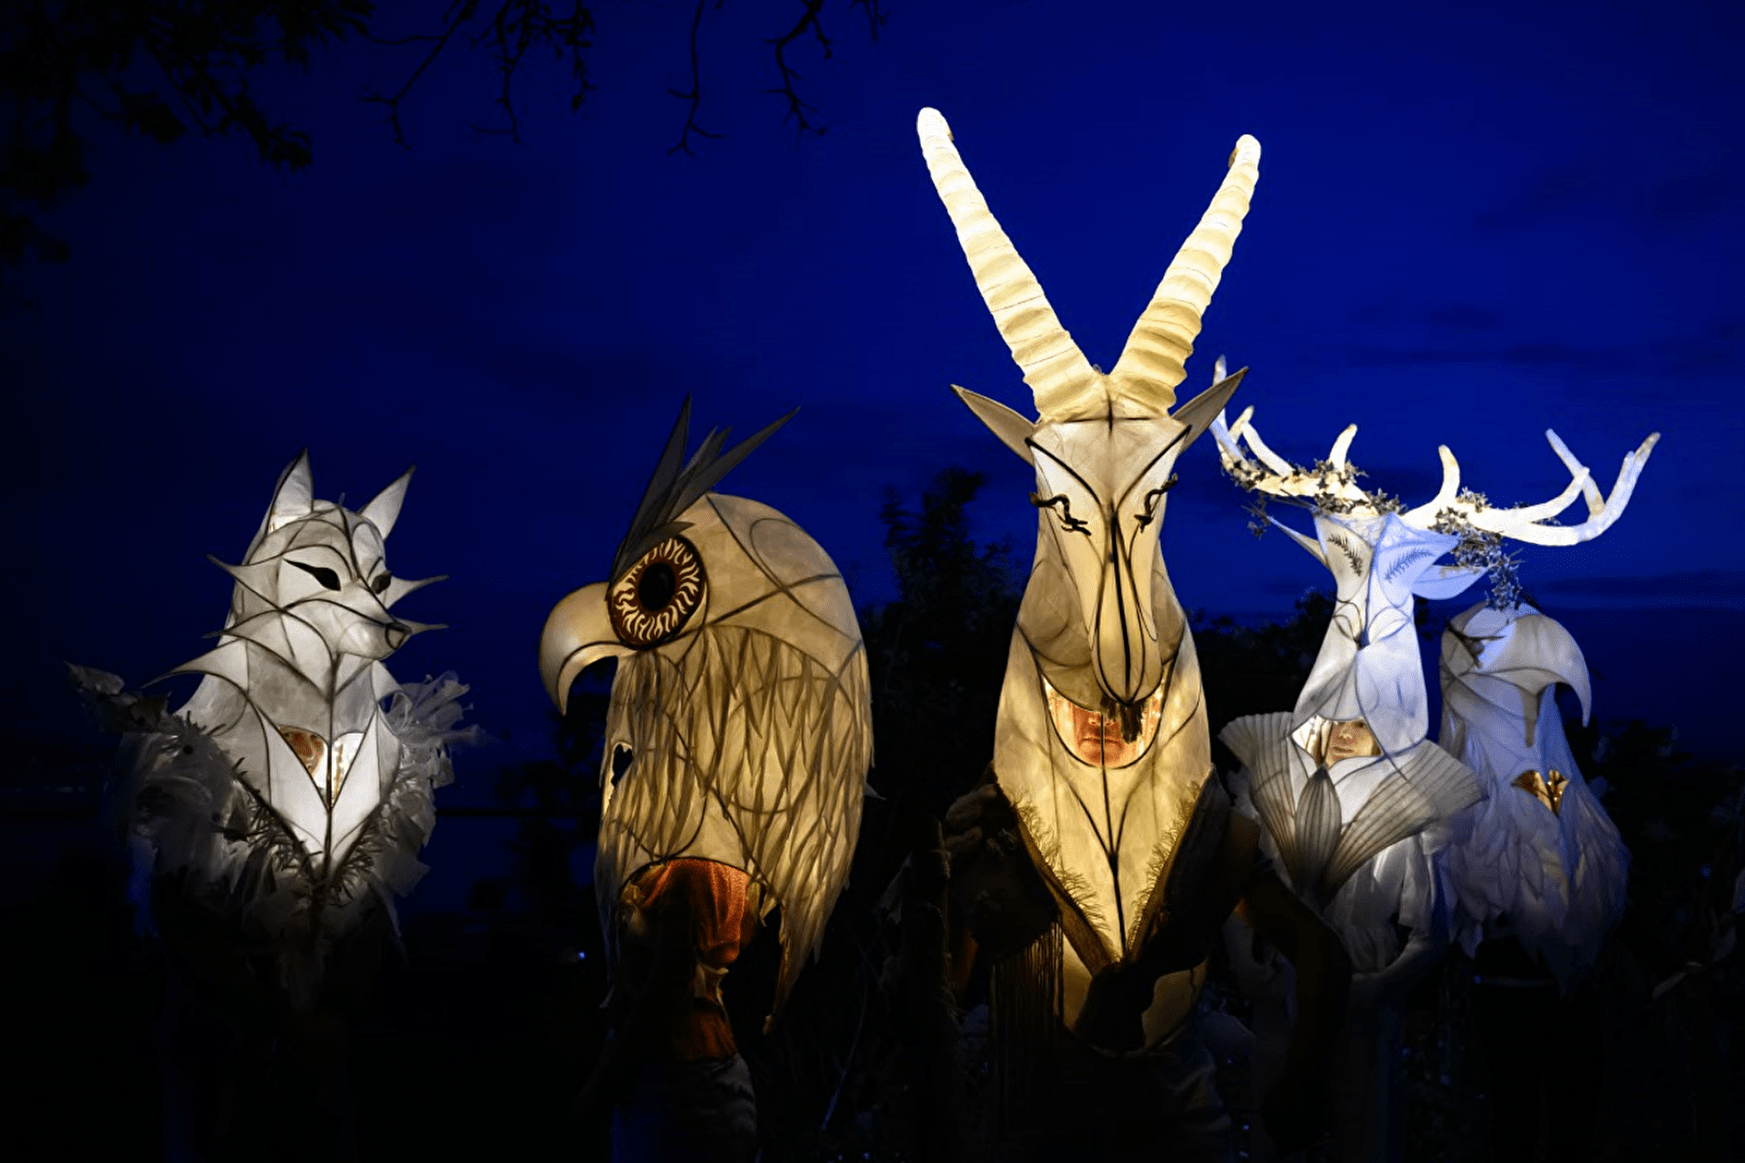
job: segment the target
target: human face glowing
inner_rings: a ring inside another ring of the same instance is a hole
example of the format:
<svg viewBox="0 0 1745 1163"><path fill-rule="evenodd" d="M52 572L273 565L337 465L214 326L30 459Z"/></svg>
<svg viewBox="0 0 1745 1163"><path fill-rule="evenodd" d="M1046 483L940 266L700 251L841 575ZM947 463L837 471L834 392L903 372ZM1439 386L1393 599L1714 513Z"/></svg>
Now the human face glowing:
<svg viewBox="0 0 1745 1163"><path fill-rule="evenodd" d="M1380 748L1367 723L1362 718L1333 723L1329 730L1325 751L1325 761L1329 765L1351 758L1375 756L1380 754Z"/></svg>

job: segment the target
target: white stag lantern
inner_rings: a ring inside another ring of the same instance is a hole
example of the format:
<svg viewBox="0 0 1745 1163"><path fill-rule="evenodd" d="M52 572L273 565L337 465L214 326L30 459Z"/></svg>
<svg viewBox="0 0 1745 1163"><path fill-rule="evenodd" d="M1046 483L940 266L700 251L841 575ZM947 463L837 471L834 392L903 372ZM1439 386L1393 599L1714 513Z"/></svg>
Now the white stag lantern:
<svg viewBox="0 0 1745 1163"><path fill-rule="evenodd" d="M830 910L846 880L858 835L866 772L871 760L871 709L865 650L850 596L838 569L819 545L785 515L757 502L707 491L787 417L723 454L726 431L712 431L688 462L683 460L689 413L688 399L606 580L565 596L550 614L540 641L540 671L551 698L564 709L573 681L593 662L616 658L602 767L602 814L594 882L604 928L615 955L625 891L646 869L680 859L711 861L746 873L760 914L780 904L782 956L774 1007L779 1009L808 954L816 954Z"/></svg>
<svg viewBox="0 0 1745 1163"><path fill-rule="evenodd" d="M1555 695L1557 683L1570 684L1580 701L1584 725L1591 707L1590 677L1580 648L1561 624L1526 604L1503 609L1482 603L1451 619L1442 641L1441 668L1443 703L1441 745L1468 763L1490 787L1489 800L1478 809L1470 837L1449 851L1449 868L1462 907L1456 919L1458 937L1470 956L1490 928L1516 937L1529 955L1538 955L1567 993L1591 966L1623 910L1629 855L1617 830L1578 769L1565 734Z"/></svg>
<svg viewBox="0 0 1745 1163"><path fill-rule="evenodd" d="M1232 425L1212 424L1226 470L1245 488L1312 509L1317 535L1313 540L1273 521L1333 573L1337 587L1335 611L1319 654L1292 713L1238 720L1222 736L1249 768L1253 802L1298 892L1324 908L1371 857L1480 798L1479 785L1467 767L1427 740L1427 692L1415 634L1413 598L1452 598L1487 570L1480 564L1436 565L1438 558L1463 547L1494 549L1505 538L1545 545L1571 544L1599 535L1623 510L1654 437L1626 459L1611 498L1602 500L1587 471L1552 432L1546 436L1573 476L1563 493L1545 504L1494 509L1479 495L1461 490L1458 462L1445 446L1440 449L1445 477L1431 501L1408 512L1386 494L1362 490L1346 457L1357 426L1342 431L1326 460L1308 471L1289 464L1269 448L1252 425L1250 408ZM1374 743L1346 754L1334 736L1340 724L1365 723ZM1351 916L1340 927L1358 969L1379 969L1392 955L1352 947ZM1580 526L1547 524L1580 494L1586 494L1590 513Z"/></svg>
<svg viewBox="0 0 1745 1163"><path fill-rule="evenodd" d="M1401 1017L1405 991L1445 950L1462 891L1449 873L1449 844L1458 842L1471 817L1450 818L1482 797L1482 783L1460 759L1427 740L1427 690L1415 631L1414 598L1451 598L1486 571L1468 558L1498 555L1502 537L1545 544L1571 543L1602 532L1626 503L1639 465L1628 459L1609 503L1602 502L1586 471L1552 433L1547 435L1574 478L1568 490L1548 504L1499 511L1459 487L1458 463L1443 446L1443 485L1429 503L1406 512L1390 496L1358 488L1347 454L1357 426L1342 431L1326 460L1307 471L1287 463L1262 441L1247 411L1227 429L1221 416L1212 428L1226 469L1243 487L1312 509L1317 536L1311 539L1273 521L1331 571L1336 583L1335 611L1319 654L1293 711L1250 716L1229 724L1219 735L1245 765L1235 784L1296 891L1337 930L1358 973L1335 1068L1335 1151L1342 1159L1397 1159L1404 1143L1404 1105L1399 1101ZM1243 963L1241 940L1232 943L1232 960L1256 998L1258 1057L1276 1059L1289 1021L1281 1020L1284 977L1265 963ZM1574 527L1545 525L1580 493L1589 494L1590 519ZM1436 564L1453 551L1456 565ZM1399 927L1411 933L1402 949Z"/></svg>
<svg viewBox="0 0 1745 1163"><path fill-rule="evenodd" d="M220 564L236 581L231 609L214 649L168 673L203 676L191 699L172 716L160 704L123 691L120 680L91 670L75 672L111 711L111 723L138 737L133 831L145 874L188 869L224 903L252 909L271 935L299 931L315 949L334 936L362 905L407 891L425 870L414 857L433 827L432 790L452 778L445 744L457 739L458 697L466 691L451 676L402 688L381 663L413 634L431 628L389 613L399 599L438 578L408 581L389 572L384 552L410 480L410 470L358 511L314 497L306 453L283 471L265 517L240 565Z"/></svg>
<svg viewBox="0 0 1745 1163"><path fill-rule="evenodd" d="M922 150L980 291L1035 398L1037 420L960 387L955 391L998 438L1036 470L1037 553L1014 633L998 713L994 765L999 784L1022 821L1033 859L1062 906L1069 1012L1085 976L1133 958L1163 896L1159 888L1213 766L1194 644L1162 561L1158 536L1177 458L1217 414L1245 373L1231 376L1170 414L1193 341L1241 226L1258 175L1259 145L1251 136L1240 137L1212 204L1171 263L1110 373L1101 372L1077 347L970 179L940 113L926 108L917 121Z"/></svg>

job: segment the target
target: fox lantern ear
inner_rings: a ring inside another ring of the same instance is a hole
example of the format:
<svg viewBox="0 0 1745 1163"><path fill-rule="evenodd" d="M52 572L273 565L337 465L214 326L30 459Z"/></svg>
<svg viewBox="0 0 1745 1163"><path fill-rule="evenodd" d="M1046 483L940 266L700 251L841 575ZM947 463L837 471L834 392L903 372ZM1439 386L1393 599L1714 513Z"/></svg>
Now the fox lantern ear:
<svg viewBox="0 0 1745 1163"><path fill-rule="evenodd" d="M386 487L360 511L360 516L374 524L384 541L390 535L402 506L411 477L415 469L415 465Z"/></svg>
<svg viewBox="0 0 1745 1163"><path fill-rule="evenodd" d="M312 478L306 449L280 474L265 520L263 532L275 530L292 521L309 515L313 506Z"/></svg>

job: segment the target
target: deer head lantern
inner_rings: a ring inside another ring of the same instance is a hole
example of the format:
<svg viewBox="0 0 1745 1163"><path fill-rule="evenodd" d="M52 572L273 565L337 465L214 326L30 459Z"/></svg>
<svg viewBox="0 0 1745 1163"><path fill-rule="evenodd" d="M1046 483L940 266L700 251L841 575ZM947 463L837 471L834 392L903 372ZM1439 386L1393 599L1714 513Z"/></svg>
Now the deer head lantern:
<svg viewBox="0 0 1745 1163"><path fill-rule="evenodd" d="M1034 860L1056 892L1072 957L1092 973L1133 955L1159 901L1157 887L1212 767L1199 672L1191 636L1161 559L1158 536L1176 459L1216 415L1242 378L1242 371L1170 413L1203 314L1228 262L1257 178L1260 147L1252 137L1240 138L1212 204L1173 260L1110 373L1095 368L1074 344L967 173L942 115L926 108L917 121L922 150L980 291L1034 396L1037 420L960 387L955 391L998 438L1035 469L1039 527L1035 560L1013 636L999 709L994 761L999 783L1023 822Z"/></svg>
<svg viewBox="0 0 1745 1163"><path fill-rule="evenodd" d="M1445 477L1434 499L1406 512L1390 497L1358 488L1347 454L1357 426L1343 430L1326 460L1310 471L1293 466L1270 449L1255 430L1249 408L1229 427L1221 415L1212 426L1226 470L1245 488L1312 509L1318 537L1310 539L1272 520L1333 573L1337 586L1335 613L1318 656L1287 724L1265 715L1231 725L1224 736L1251 770L1255 806L1276 842L1298 891L1325 904L1371 856L1480 798L1479 786L1465 766L1427 741L1427 694L1414 630L1413 597L1447 598L1458 594L1486 570L1481 564L1435 565L1438 558L1464 545L1498 544L1504 538L1546 545L1571 544L1599 535L1621 514L1657 435L1626 458L1611 496L1603 501L1588 472L1551 431L1546 437L1573 477L1565 491L1548 503L1509 509L1491 508L1482 496L1461 490L1458 462L1445 446L1440 449ZM1380 758L1347 778L1331 779L1324 763L1304 760L1322 754L1332 724L1363 719L1373 734ZM1589 519L1577 527L1547 524L1580 494L1588 499Z"/></svg>
<svg viewBox="0 0 1745 1163"><path fill-rule="evenodd" d="M449 675L425 684L400 685L382 661L424 626L389 613L397 600L437 579L405 580L388 571L384 554L411 476L410 470L358 511L315 498L306 453L283 471L259 530L239 566L219 563L236 581L231 609L214 649L168 673L203 676L190 701L172 715L158 701L127 693L113 675L74 670L136 744L134 838L144 874L187 871L204 908L243 910L245 927L279 938L288 982L298 1000L307 1001L321 969L319 953L361 907L408 890L424 870L414 857L433 827L432 790L451 779L446 744L466 734L452 729L461 714L456 700L467 690Z"/></svg>
<svg viewBox="0 0 1745 1163"><path fill-rule="evenodd" d="M850 596L839 572L821 547L788 518L760 503L708 491L787 417L723 454L725 431L711 432L688 462L683 460L689 413L688 400L613 564L610 580L576 590L553 608L540 641L540 669L549 694L562 709L575 678L596 660L618 659L607 720L601 828L594 882L605 931L615 952L626 890L642 872L675 860L705 861L743 872L760 912L782 905L782 959L774 1006L780 1007L808 952L814 954L853 857L871 748L870 697L864 648Z"/></svg>

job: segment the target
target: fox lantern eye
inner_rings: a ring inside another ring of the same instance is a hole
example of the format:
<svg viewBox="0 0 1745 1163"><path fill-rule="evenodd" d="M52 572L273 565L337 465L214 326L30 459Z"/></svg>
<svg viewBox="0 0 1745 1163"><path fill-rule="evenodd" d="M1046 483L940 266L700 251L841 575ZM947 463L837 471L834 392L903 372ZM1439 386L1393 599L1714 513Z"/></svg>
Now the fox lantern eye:
<svg viewBox="0 0 1745 1163"><path fill-rule="evenodd" d="M326 567L312 566L293 559L286 559L289 564L307 573L326 589L336 591L341 588L341 584L335 571Z"/></svg>
<svg viewBox="0 0 1745 1163"><path fill-rule="evenodd" d="M701 604L706 576L700 558L692 544L680 537L670 537L650 549L611 588L607 603L613 627L622 641L631 646L646 647L662 644L678 633Z"/></svg>

